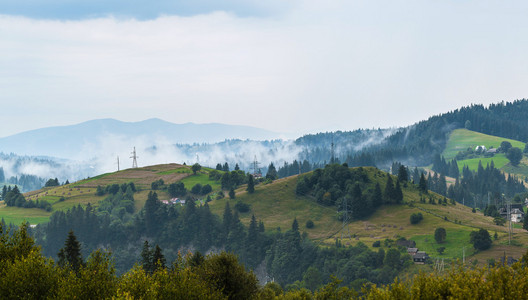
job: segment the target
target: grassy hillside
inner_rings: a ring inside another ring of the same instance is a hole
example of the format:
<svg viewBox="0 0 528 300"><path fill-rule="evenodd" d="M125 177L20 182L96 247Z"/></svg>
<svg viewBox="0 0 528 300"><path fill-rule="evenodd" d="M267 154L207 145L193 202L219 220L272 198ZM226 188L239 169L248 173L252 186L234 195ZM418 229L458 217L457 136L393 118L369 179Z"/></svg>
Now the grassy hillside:
<svg viewBox="0 0 528 300"><path fill-rule="evenodd" d="M496 148L500 147L501 142L506 141L510 142L513 146L523 150L525 145L523 142L484 134L464 129L455 129L450 136L446 148L442 154L446 160L454 159L458 152L466 150L468 148L474 149L477 145L485 145L488 149L491 147ZM461 172L464 165L466 165L472 170L477 170L479 162L480 161L484 167L493 161L495 167L507 173L515 174L524 177L528 177L528 159L525 157L518 166L512 166L503 153L493 155L493 157L482 157L460 160L457 162Z"/></svg>
<svg viewBox="0 0 528 300"><path fill-rule="evenodd" d="M296 175L276 181L270 184L257 186L254 194L248 194L243 187L237 190L236 200L227 199L215 200L210 203L211 210L221 217L226 202L229 201L232 209L238 201L251 205L250 212L240 214L241 221L248 225L252 214L264 222L267 229L273 231L279 226L283 231L289 229L294 218L297 218L301 231L321 245L335 244L335 238L340 238L344 244L356 244L361 242L370 247L376 241L380 241L382 246L401 237L416 241L418 249L425 250L433 258L461 259L464 251L467 259L477 259L483 264L490 258L498 259L504 254L519 257L527 251L528 235L523 229L515 229L513 237L514 241L512 246L507 245L507 234L506 227L494 225L492 218L484 216L481 212L472 212L471 208L459 204L455 205L449 204L445 205L420 203L420 195L417 189L410 185L403 188L405 205L384 205L368 218L351 222L345 228L336 216L336 208L321 206L311 197L299 197L295 195ZM493 236L496 231L499 239L494 242L491 249L480 253L476 253L469 241L471 232L485 227ZM439 226L447 230L447 240L441 244L435 243L434 232ZM410 214L421 212L425 218L418 224L410 225ZM371 179L376 180L377 169L367 168ZM306 228L306 220L312 220L316 226L311 229ZM443 197L433 193L428 194L437 201ZM446 247L444 253L440 255L435 250L440 247ZM384 188L384 180L377 179Z"/></svg>
<svg viewBox="0 0 528 300"><path fill-rule="evenodd" d="M500 147L501 142L506 141L510 142L513 147L517 147L521 149L524 149L525 144L519 141L514 140L485 134L465 129L457 129L452 131L452 132L447 143L446 148L442 154L446 159L453 159L459 151L463 151L469 148L475 148L476 146L483 145L489 149L491 147L496 148Z"/></svg>
<svg viewBox="0 0 528 300"><path fill-rule="evenodd" d="M290 229L294 218L298 220L300 230L319 245L327 245L334 244L336 238L341 238L344 245L362 242L371 248L374 241L380 241L383 247L389 246L394 241L401 237L414 240L419 248L428 252L429 256L449 259L462 257L462 249L465 248L466 256L471 256L483 262L490 258L498 258L504 254L518 257L525 252L528 244L528 234L522 229L515 229L513 246L507 246L506 227L494 225L491 217L485 217L481 212L472 213L471 209L462 205L438 204L444 198L434 193L421 195L415 186L409 184L403 185L404 205L384 205L369 217L343 225L337 218L336 208L319 205L312 196L296 196L295 192L298 176L293 176L265 184L258 184L253 194L246 193L244 185L236 190L236 199L224 198L210 202L211 211L221 218L227 201L233 209L238 200L250 205L250 212L240 214L241 221L248 224L253 213L258 219L263 221L268 231L276 231L279 227L284 231ZM53 210L63 210L78 204L96 203L105 197L95 196L96 186L132 182L142 190L135 194L137 211L142 208L150 190L150 182L163 178L166 184L182 180L189 190L196 183L213 185L213 193L219 190L219 183L210 181L207 174L211 169L204 168L198 175L193 175L188 166L172 164L154 166L105 174L64 186L44 189L25 194L28 199L45 199L53 203ZM30 209L6 207L2 204L0 208L0 216L7 222L19 223L25 220L35 224L47 221L51 213L40 209ZM480 228L485 228L493 235L496 231L499 239L494 242L492 249L481 253L475 253L469 241L469 233ZM378 181L383 191L387 174L374 168L365 168L372 186ZM446 242L438 245L434 239L434 230L442 226L447 232ZM409 220L410 214L421 212L425 218L418 224L412 225ZM433 197L435 204L419 202L422 196L428 199ZM158 191L160 200L168 199L167 191ZM310 229L305 227L308 220L314 221L315 226ZM440 255L435 250L440 247L446 247L445 252ZM60 197L64 197L65 201L59 201Z"/></svg>
<svg viewBox="0 0 528 300"><path fill-rule="evenodd" d="M166 185L179 181L183 181L188 190L196 183L207 184L211 184L214 192L220 188L219 183L209 180L208 174L211 169L204 168L194 176L189 166L175 164L164 164L151 166L135 169L128 169L117 172L109 173L104 174L62 186L45 188L23 194L27 200L45 200L51 203L53 208L51 212L40 209L29 209L14 207L6 207L1 201L0 210L0 218L4 218L7 223L11 222L18 224L25 220L32 224L36 224L46 222L53 211L61 210L65 210L77 205L86 205L89 203L96 206L98 202L107 196L95 196L97 186L104 186L115 184L121 184L133 182L140 191L134 195L136 212L142 208L147 198L152 182L162 178ZM160 200L169 199L168 193L163 190L158 191ZM64 201L59 200L63 197Z"/></svg>

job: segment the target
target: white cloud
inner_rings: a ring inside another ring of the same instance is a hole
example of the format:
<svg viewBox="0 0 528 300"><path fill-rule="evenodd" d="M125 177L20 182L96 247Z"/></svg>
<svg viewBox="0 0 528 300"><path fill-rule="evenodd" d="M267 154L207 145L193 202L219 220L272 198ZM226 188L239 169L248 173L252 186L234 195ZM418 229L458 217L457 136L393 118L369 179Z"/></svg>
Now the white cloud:
<svg viewBox="0 0 528 300"><path fill-rule="evenodd" d="M174 122L214 122L251 125L281 132L338 129L351 130L360 127L385 127L407 125L429 116L472 103L487 103L525 97L528 65L526 60L528 20L522 16L521 1L507 6L500 2L483 1L427 3L419 1L304 1L287 13L266 18L240 17L222 12L187 17L167 16L145 21L105 18L75 21L34 20L20 17L0 16L0 103L11 108L0 112L1 119L9 125L0 128L0 136L43 126L77 123L88 119L110 117L131 121L159 117Z"/></svg>

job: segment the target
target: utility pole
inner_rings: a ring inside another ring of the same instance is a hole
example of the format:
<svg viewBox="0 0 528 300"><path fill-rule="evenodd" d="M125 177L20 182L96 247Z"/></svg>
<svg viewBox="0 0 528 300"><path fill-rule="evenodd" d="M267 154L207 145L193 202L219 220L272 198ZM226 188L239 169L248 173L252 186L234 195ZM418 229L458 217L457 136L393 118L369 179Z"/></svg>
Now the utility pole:
<svg viewBox="0 0 528 300"><path fill-rule="evenodd" d="M132 168L138 168L137 161L138 155L137 157L135 146L133 149L132 155L133 156L129 157L133 159Z"/></svg>

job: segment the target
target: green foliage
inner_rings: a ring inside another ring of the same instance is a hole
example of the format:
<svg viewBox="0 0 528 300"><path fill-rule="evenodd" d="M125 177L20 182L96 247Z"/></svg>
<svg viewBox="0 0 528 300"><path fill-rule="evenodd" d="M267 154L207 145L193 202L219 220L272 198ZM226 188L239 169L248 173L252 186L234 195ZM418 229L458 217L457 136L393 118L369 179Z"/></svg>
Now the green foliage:
<svg viewBox="0 0 528 300"><path fill-rule="evenodd" d="M192 170L194 175L196 175L197 172L201 170L201 168L202 168L200 164L196 163L192 165L191 170Z"/></svg>
<svg viewBox="0 0 528 300"><path fill-rule="evenodd" d="M511 148L506 152L506 156L510 162L513 166L518 166L523 156L521 149L514 147L512 148Z"/></svg>
<svg viewBox="0 0 528 300"><path fill-rule="evenodd" d="M73 231L74 230L70 230L67 238L62 249L61 249L57 255L59 259L58 264L61 267L70 269L75 272L78 273L82 266L84 266L84 263L81 252L81 246L76 237Z"/></svg>
<svg viewBox="0 0 528 300"><path fill-rule="evenodd" d="M417 224L421 221L423 220L423 217L422 213L413 213L412 215L411 213L410 219L410 223L413 224Z"/></svg>
<svg viewBox="0 0 528 300"><path fill-rule="evenodd" d="M313 226L315 226L313 221L311 220L307 220L306 224L305 225L306 228L311 229L315 227Z"/></svg>
<svg viewBox="0 0 528 300"><path fill-rule="evenodd" d="M160 189L164 187L164 183L163 179L159 178L161 179L155 181L151 183L151 188L152 190L156 190Z"/></svg>
<svg viewBox="0 0 528 300"><path fill-rule="evenodd" d="M229 191L229 195L230 199L235 199L236 195L235 196L235 192L233 188L232 187Z"/></svg>
<svg viewBox="0 0 528 300"><path fill-rule="evenodd" d="M240 201L238 201L234 206L237 211L241 213L245 213L250 211L250 205Z"/></svg>
<svg viewBox="0 0 528 300"><path fill-rule="evenodd" d="M248 182L246 191L251 194L254 193L255 189L255 184L253 175L249 174L248 177Z"/></svg>
<svg viewBox="0 0 528 300"><path fill-rule="evenodd" d="M470 241L473 245L475 249L480 250L480 251L488 249L491 247L492 241L488 231L484 229L479 229L481 230L471 232L470 237Z"/></svg>
<svg viewBox="0 0 528 300"><path fill-rule="evenodd" d="M445 242L447 234L445 228L440 227L435 229L434 237L436 242L438 243L442 243Z"/></svg>
<svg viewBox="0 0 528 300"><path fill-rule="evenodd" d="M186 195L187 191L183 182L177 182L169 185L167 190L170 196L174 198L175 197L182 197Z"/></svg>
<svg viewBox="0 0 528 300"><path fill-rule="evenodd" d="M49 179L45 184L45 187L52 187L59 186L60 184L57 178L53 179Z"/></svg>
<svg viewBox="0 0 528 300"><path fill-rule="evenodd" d="M219 254L208 256L206 260L196 269L198 275L217 290L221 291L224 295L230 299L250 299L256 295L258 291L257 280L255 276L252 272L248 273L243 266L239 264L237 257L233 254L223 252Z"/></svg>

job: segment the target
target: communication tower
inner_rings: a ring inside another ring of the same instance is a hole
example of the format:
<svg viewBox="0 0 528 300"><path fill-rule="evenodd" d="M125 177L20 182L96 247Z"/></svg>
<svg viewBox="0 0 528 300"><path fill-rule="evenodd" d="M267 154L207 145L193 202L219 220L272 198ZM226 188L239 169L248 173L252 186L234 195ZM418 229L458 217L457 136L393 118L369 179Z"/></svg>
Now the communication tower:
<svg viewBox="0 0 528 300"><path fill-rule="evenodd" d="M138 155L137 157L135 146L133 149L132 155L133 156L129 157L133 159L132 168L138 168L137 161Z"/></svg>
<svg viewBox="0 0 528 300"><path fill-rule="evenodd" d="M119 156L117 156L117 171L120 171L120 167Z"/></svg>

